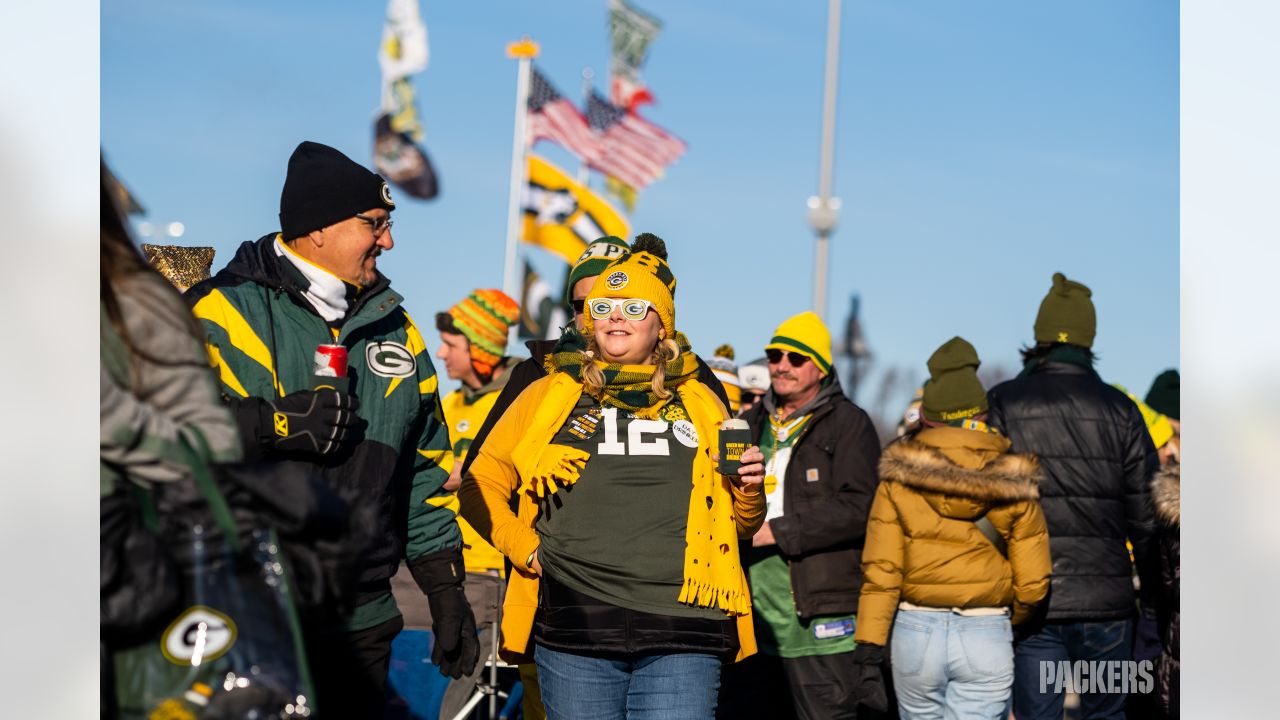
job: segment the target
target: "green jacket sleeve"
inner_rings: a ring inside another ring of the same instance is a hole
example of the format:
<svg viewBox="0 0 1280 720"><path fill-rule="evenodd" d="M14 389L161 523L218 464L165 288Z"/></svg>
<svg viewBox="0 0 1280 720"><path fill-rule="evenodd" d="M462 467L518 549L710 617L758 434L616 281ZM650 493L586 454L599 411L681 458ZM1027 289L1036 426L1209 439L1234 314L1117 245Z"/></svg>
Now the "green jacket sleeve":
<svg viewBox="0 0 1280 720"><path fill-rule="evenodd" d="M414 452L408 514L408 528L405 559L414 560L424 555L449 547L461 547L461 534L456 521L457 496L443 488L454 462L438 388L438 380L428 354L424 351L418 355L418 366L424 368L419 384L420 402L419 420L416 424Z"/></svg>

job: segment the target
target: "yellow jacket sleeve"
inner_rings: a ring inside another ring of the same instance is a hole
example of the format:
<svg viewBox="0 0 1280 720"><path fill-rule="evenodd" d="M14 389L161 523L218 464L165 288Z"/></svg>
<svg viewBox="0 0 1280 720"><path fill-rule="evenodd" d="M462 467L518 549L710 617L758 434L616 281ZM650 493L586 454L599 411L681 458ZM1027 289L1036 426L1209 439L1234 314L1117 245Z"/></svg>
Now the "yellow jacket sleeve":
<svg viewBox="0 0 1280 720"><path fill-rule="evenodd" d="M509 558L514 566L525 571L531 570L526 561L539 544L538 534L511 509L511 501L519 485L519 477L512 457L512 453L545 393L547 378L530 385L504 413L495 425L471 465L458 490L462 516L482 538Z"/></svg>
<svg viewBox="0 0 1280 720"><path fill-rule="evenodd" d="M1026 508L1016 515L1012 524L1008 546L1008 557L1011 567L1014 598L1011 622L1016 625L1028 619L1037 605L1045 600L1048 592L1052 567L1047 526L1041 507L1037 501L1032 500L1021 503Z"/></svg>
<svg viewBox="0 0 1280 720"><path fill-rule="evenodd" d="M886 643L898 605L904 572L905 538L896 507L889 493L892 483L882 482L878 487L870 511L862 560L864 580L859 601L854 641L882 645Z"/></svg>
<svg viewBox="0 0 1280 720"><path fill-rule="evenodd" d="M762 487L753 492L741 490L730 482L729 484L732 492L734 517L737 527L738 538L752 538L763 524L767 508Z"/></svg>

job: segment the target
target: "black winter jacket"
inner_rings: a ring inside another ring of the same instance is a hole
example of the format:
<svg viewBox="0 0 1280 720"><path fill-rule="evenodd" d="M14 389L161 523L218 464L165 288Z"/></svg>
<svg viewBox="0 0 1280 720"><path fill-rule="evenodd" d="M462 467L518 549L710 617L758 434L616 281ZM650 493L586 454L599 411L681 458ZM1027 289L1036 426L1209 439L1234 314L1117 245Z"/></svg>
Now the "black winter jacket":
<svg viewBox="0 0 1280 720"><path fill-rule="evenodd" d="M1158 465L1157 454L1138 407L1125 394L1101 381L1091 368L1066 362L1044 361L1024 375L989 390L989 421L1012 441L1012 452L1035 454L1044 474L1040 486L1040 501L1048 525L1053 566L1046 620L1114 619L1135 614L1133 568L1124 540L1131 541L1145 598L1153 598L1160 581L1156 558L1153 511L1147 486Z"/></svg>
<svg viewBox="0 0 1280 720"><path fill-rule="evenodd" d="M878 466L881 449L878 436L868 415L845 396L833 375L834 393L814 411L814 415L794 445L784 481L784 515L768 521L779 550L788 563L796 610L802 619L856 613L862 584L861 558L870 508L878 486ZM768 421L765 403L756 404L744 417L751 427L753 442L758 445Z"/></svg>

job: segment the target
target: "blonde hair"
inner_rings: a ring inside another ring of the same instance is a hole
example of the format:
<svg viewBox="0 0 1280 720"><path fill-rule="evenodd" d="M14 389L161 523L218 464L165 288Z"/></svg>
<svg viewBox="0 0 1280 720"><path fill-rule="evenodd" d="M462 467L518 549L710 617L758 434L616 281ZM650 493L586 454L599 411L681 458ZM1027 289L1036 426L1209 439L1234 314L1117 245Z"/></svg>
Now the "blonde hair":
<svg viewBox="0 0 1280 720"><path fill-rule="evenodd" d="M672 338L665 338L658 342L645 364L655 366L651 387L656 397L665 400L672 396L672 392L665 387L665 365L679 356L680 352L679 346ZM581 376L584 392L593 397L599 398L605 385L605 379L602 371L594 362L600 355L594 335L586 337L587 349L581 352L582 371Z"/></svg>

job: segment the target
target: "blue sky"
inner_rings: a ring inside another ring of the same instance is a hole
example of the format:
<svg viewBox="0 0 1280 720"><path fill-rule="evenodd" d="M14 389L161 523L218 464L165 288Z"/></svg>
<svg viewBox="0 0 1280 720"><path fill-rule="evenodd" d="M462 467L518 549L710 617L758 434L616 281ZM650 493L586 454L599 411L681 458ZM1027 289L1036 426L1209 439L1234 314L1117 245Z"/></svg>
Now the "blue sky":
<svg viewBox="0 0 1280 720"><path fill-rule="evenodd" d="M986 364L1014 369L1054 270L1091 286L1100 317L1096 349L1103 377L1143 392L1159 370L1179 364L1179 7L1163 0L958 3L846 0L843 13L835 192L845 203L831 249L829 320L838 328L853 292L861 293L863 329L877 359L858 400L872 403L879 374L895 365L922 381L929 353L956 333L973 342ZM101 141L108 160L149 208L152 222L182 221L188 229L181 242L215 246L220 267L239 243L277 229L279 192L289 154L303 138L326 142L367 163L379 84L376 54L384 12L382 3L107 0L101 7ZM631 227L665 237L678 280L677 323L703 355L730 341L742 360L756 357L779 321L810 306L813 248L804 201L817 190L826 3L642 1L667 26L652 48L644 76L660 103L643 114L689 141L690 152L641 197ZM427 204L402 197L396 215L396 248L379 263L423 325L475 287L500 287L516 65L504 56L505 43L527 33L543 46L539 66L566 95L577 95L582 67L593 67L601 85L608 56L605 0L550 3L422 3L431 41L431 64L415 81L431 154L442 178L443 196ZM533 249L534 264L558 280L557 261ZM542 142L536 151L563 166L569 156Z"/></svg>

